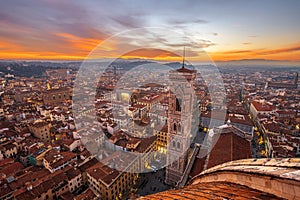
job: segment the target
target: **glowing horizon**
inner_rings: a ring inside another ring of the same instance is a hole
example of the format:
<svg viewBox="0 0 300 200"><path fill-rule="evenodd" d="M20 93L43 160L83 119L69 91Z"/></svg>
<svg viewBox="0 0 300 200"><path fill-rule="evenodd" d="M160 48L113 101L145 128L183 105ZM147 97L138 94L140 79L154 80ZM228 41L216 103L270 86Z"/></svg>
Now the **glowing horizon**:
<svg viewBox="0 0 300 200"><path fill-rule="evenodd" d="M133 59L138 58L165 61L181 61L182 46L187 46L188 55L186 60L197 61L203 61L196 47L201 47L215 62L248 59L259 59L285 61L300 61L300 42L299 38L300 28L298 24L300 1L291 1L287 2L266 0L246 2L235 1L209 1L199 2L189 1L185 2L177 1L170 5L166 2L155 1L149 2L134 2L129 1L109 2L99 2L39 1L32 0L25 3L21 1L17 4L7 1L3 2L0 11L0 59L5 60L9 59L18 60L84 60L97 45L108 38L125 30L146 27L161 27L179 32L184 35L193 39L194 44L175 44L171 37L161 36L153 39L150 34L143 36L146 42L155 41L157 50L131 52L120 57L126 59ZM127 49L124 41L128 42L128 37L119 43L111 45L103 54L102 58L117 58L120 49ZM167 45L169 53L159 50L159 46L165 49ZM130 6L130 2L134 4L138 9L134 9ZM129 45L135 46L133 37L129 39L133 41ZM190 12L178 12L178 10L187 10Z"/></svg>

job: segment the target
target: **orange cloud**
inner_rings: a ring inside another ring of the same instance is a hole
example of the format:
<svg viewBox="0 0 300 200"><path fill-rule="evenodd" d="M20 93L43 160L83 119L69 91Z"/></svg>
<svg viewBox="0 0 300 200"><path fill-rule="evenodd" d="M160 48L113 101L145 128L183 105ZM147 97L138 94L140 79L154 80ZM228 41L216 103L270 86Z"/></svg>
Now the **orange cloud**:
<svg viewBox="0 0 300 200"><path fill-rule="evenodd" d="M61 41L46 41L42 45L38 42L34 41L29 44L32 46L16 44L12 41L6 41L2 38L0 41L0 45L1 59L50 59L73 60L80 60L85 59L89 52L93 50L102 40L98 39L90 38L79 37L71 34L65 33L59 33L54 35L59 37ZM29 52L28 49L33 49Z"/></svg>
<svg viewBox="0 0 300 200"><path fill-rule="evenodd" d="M213 59L213 60L218 61L234 60L245 59L262 59L283 60L289 60L296 61L300 60L300 47L299 45L295 45L290 47L274 49L253 49L241 50L237 50L218 52L211 52L209 53Z"/></svg>
<svg viewBox="0 0 300 200"><path fill-rule="evenodd" d="M148 48L146 49L138 49L121 56L121 58L128 59L134 58L151 59L161 61L182 61L182 52L178 53L179 54L170 51L158 49ZM207 53L203 51L201 52L196 52L191 50L187 50L189 51L186 51L186 60L189 61L211 61L211 59Z"/></svg>
<svg viewBox="0 0 300 200"><path fill-rule="evenodd" d="M149 58L153 59L158 58L166 58L164 57L172 58L176 59L180 57L180 58L182 57L172 52L167 51L158 49L138 49L133 51L132 51L122 56L123 57L132 58L136 57L143 58Z"/></svg>
<svg viewBox="0 0 300 200"><path fill-rule="evenodd" d="M286 48L282 48L271 50L267 50L259 52L259 54L264 55L272 54L287 53L298 51L300 51L300 45L298 46L297 46Z"/></svg>
<svg viewBox="0 0 300 200"><path fill-rule="evenodd" d="M35 60L36 59L55 60L80 60L85 59L85 56L68 55L56 53L54 52L4 52L6 53L1 53L1 59L28 59L32 60L31 59Z"/></svg>
<svg viewBox="0 0 300 200"><path fill-rule="evenodd" d="M61 32L63 33L55 33L54 36L55 42L47 39L43 40L42 46L40 40L24 43L17 43L17 41L9 40L5 40L5 38L0 38L0 49L1 55L0 59L47 59L76 60L80 60L85 59L88 54L99 44L104 40L102 39L98 39L93 36L87 37L82 37L68 33ZM282 48L272 49L241 49L226 51L222 51L208 52L209 56L215 61L237 60L244 59L261 59L284 60L289 60L300 61L300 44L296 45ZM170 51L166 51L158 49L139 49L120 56L125 59L136 58L149 59L167 61L181 61L182 59L181 54L179 55ZM106 58L113 58L118 57L119 48L126 49L126 46L121 46L117 44L108 44L105 46L100 46L97 50L99 53L97 58L105 57ZM195 61L200 61L209 60L205 52L193 52L191 48L189 53L188 51L186 60Z"/></svg>
<svg viewBox="0 0 300 200"><path fill-rule="evenodd" d="M71 34L65 33L57 33L56 35L61 37L65 39L66 41L70 43L71 47L73 47L77 50L80 50L85 51L88 53L96 47L99 43L103 41L103 40L98 39L90 38L79 37Z"/></svg>

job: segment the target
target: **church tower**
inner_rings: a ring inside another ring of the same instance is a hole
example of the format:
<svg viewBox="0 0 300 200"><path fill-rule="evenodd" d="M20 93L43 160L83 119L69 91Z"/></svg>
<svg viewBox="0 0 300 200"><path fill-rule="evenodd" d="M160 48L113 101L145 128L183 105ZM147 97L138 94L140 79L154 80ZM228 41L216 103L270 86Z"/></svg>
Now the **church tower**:
<svg viewBox="0 0 300 200"><path fill-rule="evenodd" d="M190 146L190 142L191 138L193 123L196 124L193 120L193 115L196 108L196 98L193 92L194 80L196 76L196 70L192 70L185 68L184 59L185 59L183 55L183 63L181 68L176 70L171 70L169 73L170 86L169 91L168 124L167 149L167 157L166 178L165 182L170 185L176 186L181 179L187 164L188 160L188 150Z"/></svg>

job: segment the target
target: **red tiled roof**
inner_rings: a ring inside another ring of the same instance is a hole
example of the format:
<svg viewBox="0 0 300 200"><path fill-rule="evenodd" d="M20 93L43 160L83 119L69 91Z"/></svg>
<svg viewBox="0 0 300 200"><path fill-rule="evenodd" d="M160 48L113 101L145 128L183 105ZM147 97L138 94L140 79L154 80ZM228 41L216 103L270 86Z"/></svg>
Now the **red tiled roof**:
<svg viewBox="0 0 300 200"><path fill-rule="evenodd" d="M99 162L94 165L86 170L87 173L91 176L97 180L101 180L104 182L108 185L110 185L115 178L117 178L120 173L120 172L107 166L100 162Z"/></svg>
<svg viewBox="0 0 300 200"><path fill-rule="evenodd" d="M8 177L15 174L16 173L23 169L24 167L20 162L17 162L13 163L9 165L6 166L0 170L0 173L6 174L6 177Z"/></svg>
<svg viewBox="0 0 300 200"><path fill-rule="evenodd" d="M0 160L0 167L2 167L2 168L6 165L8 165L14 163L14 159L12 158L7 158L3 160Z"/></svg>
<svg viewBox="0 0 300 200"><path fill-rule="evenodd" d="M184 189L170 190L142 197L140 199L145 200L162 199L167 200L178 199L182 200L199 199L282 199L272 194L250 188L249 187L233 183L225 182L208 182L204 183L199 183L182 188Z"/></svg>
<svg viewBox="0 0 300 200"><path fill-rule="evenodd" d="M86 190L81 194L74 197L74 200L91 200L97 197L92 190L88 188L87 190Z"/></svg>
<svg viewBox="0 0 300 200"><path fill-rule="evenodd" d="M279 133L281 132L281 129L279 125L275 123L263 123L263 127L267 130L272 132Z"/></svg>
<svg viewBox="0 0 300 200"><path fill-rule="evenodd" d="M273 111L274 109L274 107L266 103L261 103L257 101L252 101L253 106L254 106L257 111Z"/></svg>
<svg viewBox="0 0 300 200"><path fill-rule="evenodd" d="M244 133L240 131L232 126L230 126L225 128L219 129L221 133L212 150L211 150L208 162L207 168L210 168L223 163L235 160L250 158L251 158L251 149L250 142L246 139L245 138ZM215 135L213 140L217 139Z"/></svg>

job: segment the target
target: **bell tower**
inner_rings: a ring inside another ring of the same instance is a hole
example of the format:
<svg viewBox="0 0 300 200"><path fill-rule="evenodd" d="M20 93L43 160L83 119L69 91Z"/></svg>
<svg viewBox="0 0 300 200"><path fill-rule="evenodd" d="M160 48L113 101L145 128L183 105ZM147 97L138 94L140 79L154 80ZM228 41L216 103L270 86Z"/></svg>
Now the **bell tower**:
<svg viewBox="0 0 300 200"><path fill-rule="evenodd" d="M170 85L169 91L168 124L167 149L167 157L166 178L165 182L170 185L175 186L180 181L186 167L188 160L188 150L190 146L190 137L192 130L193 117L193 113L195 108L196 98L193 92L194 81L196 74L196 70L192 70L185 68L184 59L185 59L183 55L183 63L181 68L176 70L170 70L169 75Z"/></svg>

